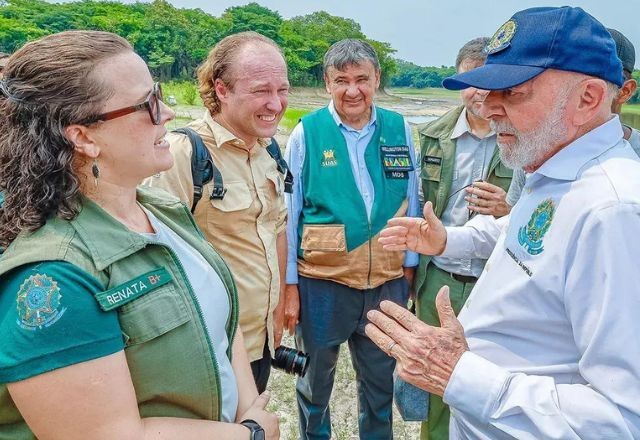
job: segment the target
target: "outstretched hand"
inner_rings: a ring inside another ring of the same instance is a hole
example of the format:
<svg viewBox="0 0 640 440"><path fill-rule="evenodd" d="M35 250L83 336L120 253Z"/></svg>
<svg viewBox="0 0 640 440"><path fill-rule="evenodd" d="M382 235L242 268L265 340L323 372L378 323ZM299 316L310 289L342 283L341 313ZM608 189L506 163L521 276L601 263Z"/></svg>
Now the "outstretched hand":
<svg viewBox="0 0 640 440"><path fill-rule="evenodd" d="M457 363L464 352L469 350L464 334L464 329L456 317L449 299L449 288L445 285L439 292L436 298L436 306L442 327L434 327L422 322L406 309L390 301L383 301L380 305L380 311L373 310L366 314L371 323L364 328L368 337L386 353L397 360L396 371L402 379L428 392L442 396Z"/></svg>
<svg viewBox="0 0 640 440"><path fill-rule="evenodd" d="M438 255L442 253L445 247L447 234L443 224L436 216L431 202L426 202L423 212L424 218L402 217L393 218L388 221L386 227L380 232L379 243L382 244L384 249L390 251L399 251L408 250L427 255Z"/></svg>

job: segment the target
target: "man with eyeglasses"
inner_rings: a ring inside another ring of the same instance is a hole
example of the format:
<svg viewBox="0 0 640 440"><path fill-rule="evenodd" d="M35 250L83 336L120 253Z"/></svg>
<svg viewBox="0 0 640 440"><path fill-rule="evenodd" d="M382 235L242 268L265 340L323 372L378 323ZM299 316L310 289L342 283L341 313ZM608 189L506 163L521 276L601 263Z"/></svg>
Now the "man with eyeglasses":
<svg viewBox="0 0 640 440"><path fill-rule="evenodd" d="M267 148L286 109L289 89L286 64L281 49L270 39L254 32L243 32L223 38L211 51L198 72L200 94L206 109L204 116L188 125L202 139L220 176L205 184L202 190L202 197L193 208L194 218L207 239L223 257L232 271L238 290L240 313L239 320L257 388L261 394L266 388L270 372L270 360L282 337L284 313L280 292L284 284L287 246L285 229L287 213L284 201L284 180ZM175 160L174 168L146 180L146 184L163 188L176 195L191 208L194 201L194 180L191 166L192 144L185 134L169 133L167 137Z"/></svg>
<svg viewBox="0 0 640 440"><path fill-rule="evenodd" d="M480 116L479 109L488 92L475 88L469 88L461 92L462 104L436 120L427 124L419 129L421 148L421 184L425 202L431 202L428 207L446 226L457 226L465 224L474 213L474 199L467 191L473 184L488 188L492 186L504 195L511 181L512 170L503 164L499 157L496 142L496 135L489 125L489 121ZM434 301L438 290L444 285L450 286L452 304L455 312L459 313L482 270L486 260L474 258L450 258L422 255L416 279L416 313L419 318L431 325L440 325ZM433 440L448 439L449 412L439 396L431 395L428 420L422 424L421 438ZM476 38L465 44L460 50L456 59L456 69L458 73L466 72L482 65L487 57L483 50L489 38ZM497 206L493 207L496 215L507 215L506 205L495 196Z"/></svg>

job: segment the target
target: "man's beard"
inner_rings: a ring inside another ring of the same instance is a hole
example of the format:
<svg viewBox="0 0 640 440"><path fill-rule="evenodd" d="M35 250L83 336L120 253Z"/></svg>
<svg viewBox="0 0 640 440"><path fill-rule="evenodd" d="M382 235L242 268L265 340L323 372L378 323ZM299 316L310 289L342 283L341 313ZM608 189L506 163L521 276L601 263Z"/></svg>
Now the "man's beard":
<svg viewBox="0 0 640 440"><path fill-rule="evenodd" d="M556 99L556 104L549 114L542 120L536 129L527 133L518 132L509 122L490 121L490 126L495 133L503 133L515 135L515 142L511 145L502 145L498 142L500 157L503 163L513 169L521 168L539 163L565 139L565 125L563 121L569 96L569 90L567 90Z"/></svg>

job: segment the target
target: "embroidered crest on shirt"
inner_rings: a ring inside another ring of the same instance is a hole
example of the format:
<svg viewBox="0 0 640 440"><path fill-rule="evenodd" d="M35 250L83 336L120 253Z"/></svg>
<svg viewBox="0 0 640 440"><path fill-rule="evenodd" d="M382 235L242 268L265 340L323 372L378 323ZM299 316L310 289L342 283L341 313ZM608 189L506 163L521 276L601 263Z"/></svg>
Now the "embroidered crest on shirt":
<svg viewBox="0 0 640 440"><path fill-rule="evenodd" d="M547 199L540 203L533 213L527 225L519 228L518 239L519 244L531 255L537 255L543 252L544 248L543 243L543 239L551 224L554 216L555 206L552 199Z"/></svg>
<svg viewBox="0 0 640 440"><path fill-rule="evenodd" d="M510 19L499 28L492 37L488 44L485 46L484 50L486 54L493 54L505 49L505 48L509 46L511 40L515 34L517 27L516 22L512 19Z"/></svg>
<svg viewBox="0 0 640 440"><path fill-rule="evenodd" d="M50 277L42 274L33 275L23 282L19 289L17 299L17 307L18 317L17 324L24 329L31 330L41 329L44 327L49 327L59 320L65 312L66 308L61 308L61 293L56 281Z"/></svg>
<svg viewBox="0 0 640 440"><path fill-rule="evenodd" d="M335 166L338 164L336 159L335 156L335 152L332 148L327 150L323 150L323 159L321 163L321 166L326 167L330 167Z"/></svg>

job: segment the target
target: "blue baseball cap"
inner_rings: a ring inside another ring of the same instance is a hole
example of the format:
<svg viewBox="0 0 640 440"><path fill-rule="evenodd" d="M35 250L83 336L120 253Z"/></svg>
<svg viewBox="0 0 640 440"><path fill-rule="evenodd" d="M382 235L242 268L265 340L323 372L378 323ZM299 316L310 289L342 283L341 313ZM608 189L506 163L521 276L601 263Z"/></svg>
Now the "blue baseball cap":
<svg viewBox="0 0 640 440"><path fill-rule="evenodd" d="M499 90L517 86L535 77L548 69L554 69L581 73L600 78L620 86L623 85L622 64L616 53L616 46L610 34L602 24L582 9L575 7L541 7L528 9L518 12L498 29L484 49L488 55L484 66L446 78L442 83L445 88L452 90L459 90L471 87L487 90Z"/></svg>

